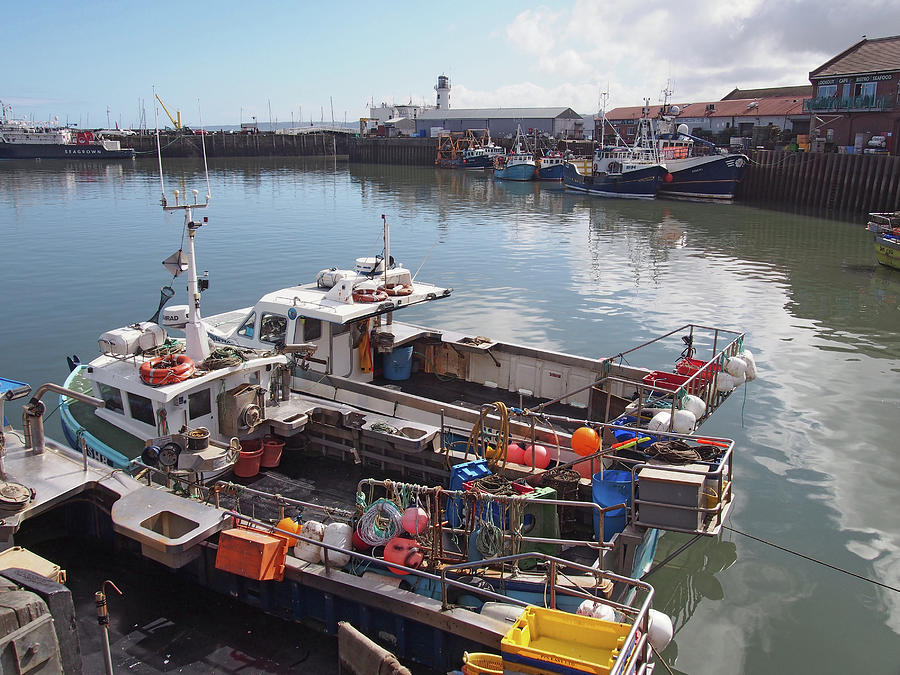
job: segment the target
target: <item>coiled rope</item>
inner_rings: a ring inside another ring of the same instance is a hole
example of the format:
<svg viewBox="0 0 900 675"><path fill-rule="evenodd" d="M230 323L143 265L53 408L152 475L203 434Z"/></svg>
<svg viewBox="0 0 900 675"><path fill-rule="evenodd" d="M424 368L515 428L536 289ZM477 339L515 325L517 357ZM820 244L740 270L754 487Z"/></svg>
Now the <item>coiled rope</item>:
<svg viewBox="0 0 900 675"><path fill-rule="evenodd" d="M246 356L240 351L234 347L228 346L219 347L212 351L208 357L203 361L202 366L205 370L214 370L237 365L247 360Z"/></svg>
<svg viewBox="0 0 900 675"><path fill-rule="evenodd" d="M357 531L361 539L371 546L380 546L385 544L399 533L402 514L398 505L389 499L381 498L372 503L360 518L357 525Z"/></svg>

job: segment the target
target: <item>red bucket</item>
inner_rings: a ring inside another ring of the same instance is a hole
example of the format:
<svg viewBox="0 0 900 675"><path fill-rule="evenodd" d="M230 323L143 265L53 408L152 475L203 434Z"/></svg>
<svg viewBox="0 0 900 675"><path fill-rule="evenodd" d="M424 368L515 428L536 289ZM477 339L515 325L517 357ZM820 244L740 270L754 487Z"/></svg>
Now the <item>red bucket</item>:
<svg viewBox="0 0 900 675"><path fill-rule="evenodd" d="M266 436L263 442L262 449L262 456L259 463L261 467L272 468L279 466L283 449L285 445L284 441L273 436Z"/></svg>
<svg viewBox="0 0 900 675"><path fill-rule="evenodd" d="M247 440L241 442L241 450L238 458L233 468L234 475L243 478L250 478L256 476L259 472L261 460L264 451L260 440Z"/></svg>

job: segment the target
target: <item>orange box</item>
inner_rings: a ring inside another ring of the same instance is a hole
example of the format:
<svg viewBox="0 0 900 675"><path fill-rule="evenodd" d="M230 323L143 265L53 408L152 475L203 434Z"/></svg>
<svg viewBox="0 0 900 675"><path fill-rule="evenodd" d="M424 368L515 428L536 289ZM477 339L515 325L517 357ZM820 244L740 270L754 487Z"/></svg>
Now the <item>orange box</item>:
<svg viewBox="0 0 900 675"><path fill-rule="evenodd" d="M217 569L255 580L274 580L279 581L283 579L287 547L286 538L244 528L234 528L223 531L220 535L215 565Z"/></svg>

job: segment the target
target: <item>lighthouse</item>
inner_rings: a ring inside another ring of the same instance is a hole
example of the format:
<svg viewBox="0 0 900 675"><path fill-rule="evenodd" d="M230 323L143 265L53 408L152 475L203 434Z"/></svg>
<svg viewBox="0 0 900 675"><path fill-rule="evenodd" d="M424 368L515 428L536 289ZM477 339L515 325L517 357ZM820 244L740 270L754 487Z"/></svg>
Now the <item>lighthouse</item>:
<svg viewBox="0 0 900 675"><path fill-rule="evenodd" d="M450 109L450 85L449 78L445 75L439 75L435 89L437 93L436 107L440 110L446 110Z"/></svg>

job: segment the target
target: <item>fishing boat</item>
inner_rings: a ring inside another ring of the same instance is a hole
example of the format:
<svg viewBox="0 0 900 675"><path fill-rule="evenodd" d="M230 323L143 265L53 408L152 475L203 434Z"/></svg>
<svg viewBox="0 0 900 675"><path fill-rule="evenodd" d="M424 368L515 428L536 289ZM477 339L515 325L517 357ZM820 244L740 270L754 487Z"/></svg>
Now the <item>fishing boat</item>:
<svg viewBox="0 0 900 675"><path fill-rule="evenodd" d="M668 172L659 186L659 195L676 198L729 201L733 199L750 159L742 153L730 153L716 147L714 143L689 134L687 124L677 124L677 116L680 112L679 107L665 103L661 106L656 123L656 139L659 155Z"/></svg>
<svg viewBox="0 0 900 675"><path fill-rule="evenodd" d="M493 155L489 155L484 148L476 147L463 150L460 162L459 168L479 170L490 169L493 165Z"/></svg>
<svg viewBox="0 0 900 675"><path fill-rule="evenodd" d="M636 666L643 672L652 672L653 650L661 651L672 637L672 621L652 608L654 590L648 583L528 548L506 555L449 561L439 544L447 538L431 509L439 507L440 492L402 483L362 480L356 488L366 507L362 513L329 505L320 492L315 501L301 501L279 494L264 494L249 486L226 482L201 485L167 467L135 464L130 471L110 472L79 449L70 449L44 436L44 397L49 391L103 409L104 401L48 383L34 392L24 384L0 392L0 418L4 401L27 396L21 435L3 425L4 519L0 542L7 543L32 527L63 528L72 535L97 538L116 549L119 565L135 556L169 574L173 572L287 620L313 621L332 634L346 621L391 647L398 657L445 671L463 662L465 652L480 648L503 654L502 661L539 670L560 662L624 673ZM62 616L56 629L68 672L79 665L78 644ZM498 496L452 491L446 497L465 501L476 512L499 508ZM350 530L387 542L374 549L349 546ZM53 629L41 642L55 643ZM59 591L54 590L56 607L62 606ZM539 624L545 641L535 632Z"/></svg>
<svg viewBox="0 0 900 675"><path fill-rule="evenodd" d="M449 653L472 641L498 649L509 627L503 620L527 604L575 615L587 607L625 625L621 639L644 651L649 589L633 580L649 570L662 529L715 537L734 502L734 442L691 435L729 396L751 366L740 332L689 324L610 358L584 358L395 320L395 314L411 306L450 298L452 289L421 281L391 257L390 226L383 215L384 250L379 256L357 259L352 269L325 268L311 282L268 292L255 305L203 318L199 301L209 284L197 271L195 242L206 221L193 215L210 204L206 201L163 200L163 210L184 215L185 245L163 263L170 273L188 278L188 304L167 306L175 292L166 285L152 319L105 332L98 341L101 355L86 365L74 360L59 405L68 442L84 456L141 476L147 489L117 501L110 509L116 532L140 542L142 554L175 568L186 568L202 582L269 611L298 618L323 618L329 630L345 615L362 621L366 631L387 630L410 656L446 667L444 648L434 651L437 633ZM248 544L279 550L270 569L242 567ZM655 368L630 365L643 353L657 358L673 343L685 347ZM260 581L280 582L261 593Z"/></svg>
<svg viewBox="0 0 900 675"><path fill-rule="evenodd" d="M561 153L557 151L548 152L543 156L538 159L538 175L540 180L553 181L561 181L563 178L564 167L566 162Z"/></svg>
<svg viewBox="0 0 900 675"><path fill-rule="evenodd" d="M537 171L537 166L533 153L529 151L521 135L521 127L517 127L517 134L511 150L507 155L497 155L494 159L494 177L503 180L528 181L534 179Z"/></svg>
<svg viewBox="0 0 900 675"><path fill-rule="evenodd" d="M595 196L640 199L654 199L663 180L669 180L666 166L661 162L652 125L647 115L650 106L645 104L645 113L639 121L636 139L633 145L627 145L618 135L615 144L606 146L604 135L594 151L591 174L582 174L574 164L568 162L563 168L563 180L565 188ZM606 126L604 113L602 129Z"/></svg>
<svg viewBox="0 0 900 675"><path fill-rule="evenodd" d="M875 245L876 259L880 264L900 270L900 211L891 213L870 213L866 231L872 233Z"/></svg>
<svg viewBox="0 0 900 675"><path fill-rule="evenodd" d="M105 138L91 131L81 131L53 124L35 124L8 116L9 108L1 103L2 107L2 119L0 119L0 159L126 159L135 157L134 150L129 148L123 149L119 141Z"/></svg>

